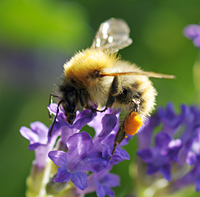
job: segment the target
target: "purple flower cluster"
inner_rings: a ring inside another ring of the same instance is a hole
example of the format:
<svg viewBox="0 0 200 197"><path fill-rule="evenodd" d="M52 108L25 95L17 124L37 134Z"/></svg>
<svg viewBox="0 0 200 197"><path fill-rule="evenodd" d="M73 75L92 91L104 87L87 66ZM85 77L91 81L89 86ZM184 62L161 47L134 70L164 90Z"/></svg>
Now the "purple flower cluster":
<svg viewBox="0 0 200 197"><path fill-rule="evenodd" d="M48 134L51 129L51 125L49 129L40 122L31 123L31 129L23 126L20 130L21 134L30 141L29 150L35 150L36 157L35 162L36 166L42 168L47 164L48 156L58 168L57 172L54 177L53 181L59 183L67 182L71 181L75 186L76 193L83 196L85 194L91 192L96 191L98 196L102 197L106 195L113 196L115 195L111 188L119 185L119 176L109 173L113 165L115 165L124 160L129 160L129 154L118 146L113 156L111 155L114 144L114 139L118 129L119 119L119 111L111 109L109 109L105 112L101 113L91 112L91 110L85 110L78 112L73 126L66 122L66 118L62 109L60 109L55 123L53 128L51 138ZM87 124L95 130L95 135L93 138L85 131L79 131ZM55 115L57 110L57 104L52 104L48 107L50 112ZM126 144L127 142L127 138L121 145ZM52 150L54 146L57 147L53 150Z"/></svg>
<svg viewBox="0 0 200 197"><path fill-rule="evenodd" d="M38 166L37 167L42 169L43 168L46 166L48 158L48 152L53 149L53 148L55 141L55 137L49 140L48 139L48 128L42 123L38 121L37 122L31 123L30 127L32 128L30 129L24 126L20 128L20 132L22 136L23 136L30 141L29 150L35 150L35 158L34 165Z"/></svg>
<svg viewBox="0 0 200 197"><path fill-rule="evenodd" d="M184 33L186 37L192 40L193 40L194 45L198 48L200 49L200 25L199 25L191 24L193 25L189 25L184 29Z"/></svg>
<svg viewBox="0 0 200 197"><path fill-rule="evenodd" d="M184 105L181 106L181 110L180 114L176 114L174 108L172 104L168 104L166 109L159 107L157 113L152 116L146 123L144 127L143 131L138 134L139 142L139 149L137 152L138 156L147 164L147 174L151 175L159 171L167 181L173 181L173 187L177 190L185 186L192 184L196 184L196 191L200 191L200 112L197 107L193 106L191 107ZM176 174L180 171L178 178L176 176L172 177L172 168L176 168ZM189 166L191 170L187 171L185 169L186 166ZM156 130L161 127L161 131L156 133Z"/></svg>

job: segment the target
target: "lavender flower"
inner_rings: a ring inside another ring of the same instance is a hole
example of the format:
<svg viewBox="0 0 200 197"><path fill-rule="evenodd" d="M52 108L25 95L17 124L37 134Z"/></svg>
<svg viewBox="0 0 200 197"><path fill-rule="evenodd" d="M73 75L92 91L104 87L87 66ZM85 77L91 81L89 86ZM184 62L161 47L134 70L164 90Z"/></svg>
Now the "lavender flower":
<svg viewBox="0 0 200 197"><path fill-rule="evenodd" d="M119 147L120 146L117 147L114 155L112 156L112 150L114 145L114 139L118 130L119 120L119 112L118 110L108 109L107 111L100 114L100 116L103 116L100 126L97 122L99 118L98 116L95 117L93 121L88 124L90 126L94 128L95 130L95 136L93 140L95 144L95 145L94 149L99 151L102 152L102 157L105 159L109 160L110 157L113 156L112 157L110 161L110 164L116 164L124 160L129 160L130 158L127 152ZM127 140L125 139L121 145L121 146L125 145Z"/></svg>
<svg viewBox="0 0 200 197"><path fill-rule="evenodd" d="M56 137L61 136L61 142L63 146L65 146L67 139L72 135L79 132L81 128L91 121L96 116L96 112L91 112L91 110L84 110L80 112L77 112L77 115L72 126L68 122L66 122L66 118L63 109L61 108L59 112L55 123L53 128L52 135L50 136ZM52 103L48 108L50 112L51 113L55 115L57 111L57 104Z"/></svg>
<svg viewBox="0 0 200 197"><path fill-rule="evenodd" d="M100 154L100 152L93 152L92 150L94 146L92 139L86 132L82 132L80 133L75 134L69 138L67 142L67 146L69 151L68 153L61 151L53 151L49 152L49 156L52 161L57 165L59 166L57 175L55 179L53 180L56 182L64 182L69 180L70 178L76 187L83 190L88 187L87 175L86 171L95 172L101 171L103 169L108 165L108 161L102 158Z"/></svg>
<svg viewBox="0 0 200 197"><path fill-rule="evenodd" d="M114 187L119 186L119 181L120 181L118 176L114 174L110 173L109 174L110 168L107 168L102 171L98 172L100 173L93 174L88 177L88 181L89 187L82 191L78 189L77 188L77 193L82 195L83 197L84 195L85 194L90 193L96 191L98 197L103 197L106 195L111 196L109 197L114 197L114 191L110 188Z"/></svg>
<svg viewBox="0 0 200 197"><path fill-rule="evenodd" d="M55 142L55 138L53 137L49 142L48 139L48 128L42 123L38 121L30 124L31 129L28 128L23 126L23 127L20 128L20 131L21 135L30 141L29 150L35 150L35 154L36 160L35 158L34 164L39 168L43 168L46 166L48 158L48 153L53 147Z"/></svg>
<svg viewBox="0 0 200 197"><path fill-rule="evenodd" d="M199 25L191 24L193 25L189 25L184 29L184 33L186 37L192 40L193 40L194 45L198 48L200 49L200 25Z"/></svg>
<svg viewBox="0 0 200 197"><path fill-rule="evenodd" d="M177 154L181 147L181 142L179 139L175 140L171 138L168 134L163 132L160 132L156 135L155 140L155 146L154 148L144 149L140 150L137 152L140 157L148 164L147 174L152 174L158 171L160 171L164 178L166 178L168 181L171 180L171 168L170 163L177 160Z"/></svg>
<svg viewBox="0 0 200 197"><path fill-rule="evenodd" d="M159 171L167 181L173 182L173 189L168 189L172 192L176 191L184 186L187 186L191 184L196 184L196 190L199 191L200 189L200 164L199 166L200 158L200 112L196 106L189 107L185 105L181 106L181 114L176 114L173 108L173 104L168 104L165 110L163 108L159 108L156 114L153 115L148 121L142 132L138 134L139 140L139 147L142 147L137 152L138 156L147 164L147 174L153 174ZM151 140L155 136L154 141L146 143L146 140L144 140L145 130L148 134L149 131L148 137L151 137ZM176 169L176 174L180 174L176 177L171 174L173 167L180 170L178 172ZM156 134L153 133L160 124L162 127L161 131ZM193 166L192 170L186 172L186 166Z"/></svg>
<svg viewBox="0 0 200 197"><path fill-rule="evenodd" d="M31 130L23 126L20 130L21 134L30 141L29 150L39 150L38 155L43 156L36 160L43 162L43 167L48 170L48 173L44 173L46 182L41 180L42 187L42 191L36 191L33 195L37 195L42 192L48 194L53 194L61 192L69 194L73 196L71 188L74 187L74 191L80 196L92 191L96 191L98 196L106 196L104 195L114 196L114 192L110 189L119 185L119 177L116 175L108 173L114 164L115 165L124 160L130 159L128 153L120 147L118 146L113 156L112 155L112 150L116 133L118 131L119 119L119 111L110 109L102 113L94 113L89 110L85 110L78 112L73 125L68 124L64 113L61 107L57 116L53 129L51 127L48 128L41 123L37 122L31 124ZM86 131L80 132L80 129L87 124L95 129L95 135L93 139ZM48 108L50 112L55 115L57 110L57 104L51 104ZM58 170L55 171L56 168L48 164L48 156L57 167L58 165ZM35 183L32 178L28 185L30 190L35 187L31 184ZM127 138L121 145L127 144L128 140ZM40 147L45 147L45 151L41 151ZM50 138L49 134L48 134L51 129L52 134ZM67 185L72 185L74 186L67 187ZM88 178L88 172L91 172ZM56 150L52 150L54 146ZM54 174L52 178L52 173ZM47 186L45 190L45 185Z"/></svg>

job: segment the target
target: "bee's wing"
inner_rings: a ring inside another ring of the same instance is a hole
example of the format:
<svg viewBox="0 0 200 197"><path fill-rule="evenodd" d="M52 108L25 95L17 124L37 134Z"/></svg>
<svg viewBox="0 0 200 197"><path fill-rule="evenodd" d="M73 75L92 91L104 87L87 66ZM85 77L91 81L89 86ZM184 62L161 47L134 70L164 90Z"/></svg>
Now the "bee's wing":
<svg viewBox="0 0 200 197"><path fill-rule="evenodd" d="M110 53L114 53L121 49L122 49L128 46L132 43L132 39L130 38L129 37L130 30L127 24L124 20L112 18L106 21L101 24L92 44L92 47L95 48L99 48L104 50L108 49Z"/></svg>
<svg viewBox="0 0 200 197"><path fill-rule="evenodd" d="M161 78L174 79L175 77L176 76L164 74L152 72L138 71L133 71L131 72L124 72L108 73L101 73L100 75L101 77L108 76L116 76L131 75L138 75L150 77L157 78Z"/></svg>

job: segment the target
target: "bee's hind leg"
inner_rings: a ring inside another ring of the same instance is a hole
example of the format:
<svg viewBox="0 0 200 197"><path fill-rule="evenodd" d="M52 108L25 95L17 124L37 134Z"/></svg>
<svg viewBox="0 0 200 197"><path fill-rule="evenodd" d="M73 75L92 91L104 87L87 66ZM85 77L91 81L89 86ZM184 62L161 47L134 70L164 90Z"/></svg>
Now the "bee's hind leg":
<svg viewBox="0 0 200 197"><path fill-rule="evenodd" d="M134 104L133 111L139 112L139 108L140 104L141 101L139 99L135 98L132 99L133 106Z"/></svg>
<svg viewBox="0 0 200 197"><path fill-rule="evenodd" d="M113 150L112 151L112 155L114 155L115 150L117 146L118 143L120 146L120 144L126 137L127 136L125 130L124 132L124 128L126 123L127 118L133 111L138 112L139 110L140 100L136 98L134 98L130 101L133 103L133 107L126 116L122 122L116 135L114 142Z"/></svg>
<svg viewBox="0 0 200 197"><path fill-rule="evenodd" d="M112 151L112 155L114 154L116 147L117 149L117 144L119 144L120 146L120 144L126 136L126 132L124 130L123 122L119 129L115 138L114 143L113 149Z"/></svg>

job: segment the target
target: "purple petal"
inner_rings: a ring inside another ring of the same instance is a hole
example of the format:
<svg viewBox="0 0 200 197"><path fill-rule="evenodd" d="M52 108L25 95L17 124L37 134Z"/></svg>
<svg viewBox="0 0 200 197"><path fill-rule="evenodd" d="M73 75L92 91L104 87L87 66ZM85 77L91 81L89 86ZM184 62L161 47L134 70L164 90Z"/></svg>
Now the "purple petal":
<svg viewBox="0 0 200 197"><path fill-rule="evenodd" d="M29 150L32 151L39 147L40 146L42 145L39 143L34 143L29 145Z"/></svg>
<svg viewBox="0 0 200 197"><path fill-rule="evenodd" d="M104 188L106 195L108 195L110 197L115 197L115 194L113 190L112 190L108 187L104 186Z"/></svg>
<svg viewBox="0 0 200 197"><path fill-rule="evenodd" d="M194 114L192 113L193 109L193 107L190 107L186 105L181 105L181 110L180 119L182 119L182 122L192 122L194 119ZM194 108L194 111L196 111L196 108Z"/></svg>
<svg viewBox="0 0 200 197"><path fill-rule="evenodd" d="M38 121L37 122L31 123L30 126L33 132L35 132L38 136L39 142L42 144L46 144L48 140L48 128L42 123Z"/></svg>
<svg viewBox="0 0 200 197"><path fill-rule="evenodd" d="M172 140L168 145L169 148L172 149L178 147L179 147L183 144L182 143L180 139L175 139L177 140Z"/></svg>
<svg viewBox="0 0 200 197"><path fill-rule="evenodd" d="M71 180L77 188L78 188L82 190L83 190L88 187L87 173L86 172L79 171L71 173Z"/></svg>
<svg viewBox="0 0 200 197"><path fill-rule="evenodd" d="M195 181L196 188L195 186L195 188L196 192L200 191L200 177L199 179Z"/></svg>
<svg viewBox="0 0 200 197"><path fill-rule="evenodd" d="M20 128L20 132L22 136L29 140L31 143L36 142L38 141L38 137L37 134L36 134L30 129L24 126Z"/></svg>
<svg viewBox="0 0 200 197"><path fill-rule="evenodd" d="M115 187L119 186L120 182L120 180L119 176L111 173L107 174L100 179L101 184L102 183L108 187Z"/></svg>
<svg viewBox="0 0 200 197"><path fill-rule="evenodd" d="M108 135L115 127L117 123L117 119L116 115L111 114L107 114L103 117L102 122L103 127L101 133L100 132L99 137L104 137Z"/></svg>
<svg viewBox="0 0 200 197"><path fill-rule="evenodd" d="M35 165L39 168L44 168L48 160L48 152L52 149L56 139L54 138L48 141L48 129L43 123L39 122L33 122L35 123L31 123L31 129L29 129L25 127L21 127L20 130L21 134L26 138L30 140L29 150L35 150L35 156L34 165Z"/></svg>
<svg viewBox="0 0 200 197"><path fill-rule="evenodd" d="M151 149L142 149L137 151L137 155L140 156L140 157L143 161L149 163L150 161L151 163L153 159L153 155Z"/></svg>
<svg viewBox="0 0 200 197"><path fill-rule="evenodd" d="M169 165L164 165L164 166L160 168L160 171L165 179L168 181L170 181L172 177L171 176L171 166Z"/></svg>
<svg viewBox="0 0 200 197"><path fill-rule="evenodd" d="M190 116L192 115L193 119L189 121L192 122L192 121L200 123L200 118L199 120L200 114L200 110L199 112L198 106L191 106L190 109L191 112L188 114L192 114Z"/></svg>
<svg viewBox="0 0 200 197"><path fill-rule="evenodd" d="M188 25L184 30L184 34L187 38L191 39L195 38L195 37L200 35L200 26L198 25Z"/></svg>
<svg viewBox="0 0 200 197"><path fill-rule="evenodd" d="M186 159L186 163L189 165L194 165L196 163L197 159L197 155L195 153L191 152L189 152Z"/></svg>
<svg viewBox="0 0 200 197"><path fill-rule="evenodd" d="M160 116L161 120L164 124L163 131L171 135L173 135L176 130L180 125L182 122L182 117L178 115L176 115L173 104L171 103L169 103L166 107L166 108L165 112L164 109L160 108L158 109L158 114ZM164 111L162 113L159 113L160 111Z"/></svg>
<svg viewBox="0 0 200 197"><path fill-rule="evenodd" d="M96 192L98 197L105 197L106 193L103 186L98 182L97 181L97 185Z"/></svg>
<svg viewBox="0 0 200 197"><path fill-rule="evenodd" d="M58 182L58 183L62 182L66 182L71 178L71 174L68 172L66 168L58 168L58 172L55 178L54 177L54 182Z"/></svg>
<svg viewBox="0 0 200 197"><path fill-rule="evenodd" d="M78 193L83 195L84 194L90 193L96 190L97 194L98 197L100 196L104 197L106 195L112 196L114 197L114 193L111 189L111 187L115 187L119 185L119 178L117 175L111 174L109 172L111 168L112 167L107 167L109 168L106 168L100 172L91 174L88 178L89 187L87 188L83 191L78 190Z"/></svg>
<svg viewBox="0 0 200 197"><path fill-rule="evenodd" d="M46 166L46 165L48 161L48 154L49 150L53 147L42 145L38 146L35 150L35 159L34 164L38 166L36 167L43 168Z"/></svg>
<svg viewBox="0 0 200 197"><path fill-rule="evenodd" d="M78 169L83 170L84 170L92 172L98 172L104 169L105 169L106 166L108 166L109 162L108 160L102 158L101 153L102 152L94 152L92 153L91 153L84 158L82 160L77 167Z"/></svg>
<svg viewBox="0 0 200 197"><path fill-rule="evenodd" d="M200 34L198 37L194 38L193 42L196 47L200 48Z"/></svg>
<svg viewBox="0 0 200 197"><path fill-rule="evenodd" d="M26 127L21 127L20 130L21 135L23 136L30 141L29 150L34 150L40 146L41 145L49 145L48 142L48 135L47 137L48 132L48 128L42 123L38 121L37 122L31 123L31 129L30 129Z"/></svg>
<svg viewBox="0 0 200 197"><path fill-rule="evenodd" d="M109 135L105 138L104 139L102 138L99 139L100 147L100 151L102 151L102 157L106 159L107 159L112 155L112 151L114 144L115 134L111 134ZM96 149L96 146L95 147Z"/></svg>
<svg viewBox="0 0 200 197"><path fill-rule="evenodd" d="M160 148L158 149L167 148L168 145L172 139L168 134L163 132L160 132L156 135L155 140L155 147Z"/></svg>
<svg viewBox="0 0 200 197"><path fill-rule="evenodd" d="M48 109L50 113L54 114L55 115L56 114L58 105L56 103L52 103L46 107L48 108Z"/></svg>
<svg viewBox="0 0 200 197"><path fill-rule="evenodd" d="M110 117L114 117L114 115L117 119L117 122L118 124L119 116L120 111L118 110L110 109L110 108L104 112L100 113L101 112L97 112L97 116L88 124L89 126L94 128L96 133L96 136L100 136L98 135L102 132L104 133L103 129L102 129L103 127L102 122L101 120L105 117L103 116L110 115L112 116ZM116 125L115 129L117 127L117 123ZM108 131L109 133L109 130Z"/></svg>
<svg viewBox="0 0 200 197"><path fill-rule="evenodd" d="M147 174L151 175L155 173L159 170L159 167L158 167L151 163L149 163L147 167Z"/></svg>
<svg viewBox="0 0 200 197"><path fill-rule="evenodd" d="M188 148L187 150L185 146L183 146L180 150L178 156L178 161L179 163L184 165L187 157L188 152Z"/></svg>
<svg viewBox="0 0 200 197"><path fill-rule="evenodd" d="M108 135L105 139L102 140L100 137L101 140L100 141L100 151L102 151L102 156L103 158L108 159L112 156L112 159L110 160L112 164L115 163L115 164L119 162L125 160L123 159L127 160L131 159L130 158L127 152L124 150L118 147L117 147L115 152L113 156L112 155L112 150L113 150L115 135L117 134L112 134ZM95 147L96 149L96 144Z"/></svg>
<svg viewBox="0 0 200 197"><path fill-rule="evenodd" d="M141 128L141 132L137 134L137 135L139 142L139 148L141 149L148 148L150 146L151 142L152 134L155 128L159 125L161 120L160 121L160 117L158 113L155 114L150 118L144 122L144 124Z"/></svg>
<svg viewBox="0 0 200 197"><path fill-rule="evenodd" d="M92 112L91 110L84 110L80 112L77 116L73 125L73 128L79 129L79 130L88 123L93 120L96 115L96 112Z"/></svg>
<svg viewBox="0 0 200 197"><path fill-rule="evenodd" d="M55 163L55 165L62 167L66 167L66 166L68 162L67 157L67 153L63 151L58 151L54 150L56 151L50 151L48 155L51 160Z"/></svg>
<svg viewBox="0 0 200 197"><path fill-rule="evenodd" d="M94 118L92 121L88 123L88 127L89 126L95 129L96 135L98 136L102 129L102 125L101 121L105 114L105 112L101 112L103 113L97 113L97 116L95 117Z"/></svg>
<svg viewBox="0 0 200 197"><path fill-rule="evenodd" d="M124 150L119 147L117 147L115 152L113 156L112 156L110 160L110 164L115 165L120 162L124 160L130 160L130 157L128 153Z"/></svg>
<svg viewBox="0 0 200 197"><path fill-rule="evenodd" d="M94 146L92 140L91 136L86 132L84 130L83 132L74 134L74 135L69 138L67 142L67 146L69 150L69 157L71 157L79 159L81 157L82 157L87 154L87 152L91 150L93 147Z"/></svg>
<svg viewBox="0 0 200 197"><path fill-rule="evenodd" d="M168 152L167 154L170 160L173 161L178 161L178 157L181 149L182 147L182 141L179 139L175 139L177 140L172 140L168 145Z"/></svg>
<svg viewBox="0 0 200 197"><path fill-rule="evenodd" d="M76 133L77 133L81 130L77 130L76 128L71 128L67 126L63 126L60 131L61 131L61 137L62 145L66 147L65 149L67 150L68 149L67 146L67 142L69 138L70 137Z"/></svg>

